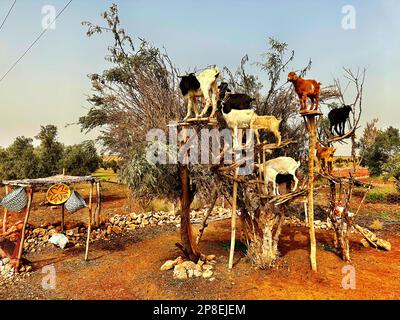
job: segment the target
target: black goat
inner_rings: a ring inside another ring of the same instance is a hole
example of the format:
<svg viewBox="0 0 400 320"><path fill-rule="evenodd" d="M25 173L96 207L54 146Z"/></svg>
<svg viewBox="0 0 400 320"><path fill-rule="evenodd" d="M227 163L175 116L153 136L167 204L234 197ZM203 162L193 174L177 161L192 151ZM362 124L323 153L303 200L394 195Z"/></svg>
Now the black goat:
<svg viewBox="0 0 400 320"><path fill-rule="evenodd" d="M334 136L334 131L340 136L341 136L345 135L345 125L347 120L348 120L350 112L352 111L352 107L349 105L343 105L342 107L333 109L329 112L328 116L330 123L330 131Z"/></svg>
<svg viewBox="0 0 400 320"><path fill-rule="evenodd" d="M251 109L251 103L255 100L246 94L236 93L232 94L230 89L228 83L224 82L220 82L222 83L218 86L220 99L218 102L219 109L222 105L224 108L224 110L229 110L236 109L238 110Z"/></svg>
<svg viewBox="0 0 400 320"><path fill-rule="evenodd" d="M196 90L200 89L200 83L193 72L189 74L181 77L181 80L179 85L181 92L183 96L186 96L190 90Z"/></svg>

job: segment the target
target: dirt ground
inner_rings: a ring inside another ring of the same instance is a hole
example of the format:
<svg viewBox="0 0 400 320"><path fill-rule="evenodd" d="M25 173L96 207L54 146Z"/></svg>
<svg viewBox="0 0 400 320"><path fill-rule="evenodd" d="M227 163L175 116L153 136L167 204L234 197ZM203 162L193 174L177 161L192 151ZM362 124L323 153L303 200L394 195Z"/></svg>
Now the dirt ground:
<svg viewBox="0 0 400 320"><path fill-rule="evenodd" d="M358 235L351 235L351 250L352 264L356 272L356 289L342 289L342 269L345 264L332 250L332 234L328 231L317 230L318 250L317 255L318 273L311 273L308 256L308 229L284 224L279 247L281 258L278 269L260 270L253 268L247 260L239 243L235 255L236 263L232 272L227 269L227 262L230 234L230 220L211 223L206 230L200 245L201 252L207 254L215 254L217 262L214 282L200 277L182 281L173 279L172 271L160 271L160 267L166 260L176 258L181 252L174 246L179 240L179 230L174 226L141 228L128 235L116 236L110 241L99 240L91 244L88 262L83 261L84 248L74 248L63 250L56 248L46 248L42 251L25 255L33 264L34 271L30 276L13 283L0 287L0 299L347 299L400 299L400 233L398 224L379 232L380 236L392 243L392 251L385 252L361 246ZM128 203L125 188L109 184L104 184L103 217L134 210ZM35 198L35 204L31 219L31 224L38 226L47 222L56 223L60 221L60 211L38 206L45 194L38 194ZM56 286L54 290L46 290L42 288L42 282L46 274L42 273L43 266L54 265L56 273ZM87 212L83 209L80 213L66 216L67 224L72 226L86 220ZM87 189L80 185L78 191L87 197ZM11 220L22 219L22 214L12 214ZM367 209L372 210L372 204L368 204Z"/></svg>
<svg viewBox="0 0 400 320"><path fill-rule="evenodd" d="M218 255L214 282L200 278L182 281L173 279L171 271L160 271L159 267L167 260L178 256L180 251L173 246L179 239L178 229L151 227L137 230L130 236L118 237L109 242L99 241L93 244L90 251L90 261L83 262L83 249L66 250L52 249L40 253L30 254L26 257L33 262L34 270L32 276L10 285L0 288L0 299L398 299L400 292L400 236L385 236L392 243L393 251L384 252L362 247L357 236L352 237L351 249L352 263L356 271L356 289L342 289L342 268L345 264L331 250L331 235L326 231L316 233L319 244L317 256L318 260L318 273L311 273L308 256L308 229L286 225L283 230L280 246L282 258L279 268L264 270L254 269L246 260L242 252L238 249L235 256L236 264L231 274L227 269L227 261L230 225L228 220L210 224L199 247L203 253ZM54 265L56 272L56 288L52 290L43 290L41 284L43 280L42 267L50 264Z"/></svg>

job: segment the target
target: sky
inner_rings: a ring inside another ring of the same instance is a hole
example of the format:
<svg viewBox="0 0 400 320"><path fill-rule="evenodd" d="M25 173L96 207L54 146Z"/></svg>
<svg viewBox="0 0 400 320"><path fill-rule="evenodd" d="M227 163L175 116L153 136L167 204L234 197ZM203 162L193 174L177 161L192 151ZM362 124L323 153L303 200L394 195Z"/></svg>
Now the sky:
<svg viewBox="0 0 400 320"><path fill-rule="evenodd" d="M400 101L398 73L400 69L400 0L323 0L241 1L237 0L191 1L140 1L73 0L56 22L55 29L50 29L8 75L0 84L0 146L7 146L18 136L34 137L39 131L40 125L53 124L59 126L59 140L67 144L79 143L84 140L96 138L97 131L86 135L74 123L87 112L89 105L86 100L91 91L88 73L101 73L108 65L104 58L108 44L112 43L111 35L87 37L81 22L86 20L96 23L102 23L100 16L114 1L119 7L121 24L131 36L144 38L159 47L165 47L177 67L183 71L197 69L214 64L235 70L244 54L248 54L251 62L262 60L261 54L268 48L268 37L273 37L288 44L290 50L295 50L295 59L289 68L298 69L306 65L310 57L314 63L307 77L317 79L324 85L330 85L334 77L343 79L343 67L367 67L362 123L374 118L379 118L379 127L395 126L400 128ZM0 78L42 31L43 7L51 4L59 13L68 0L18 0L0 33ZM346 4L355 8L355 29L343 29L342 20L346 14L341 11ZM14 0L0 0L0 24L12 4ZM264 90L269 90L265 75L256 65L250 65L248 70L258 75L265 85ZM353 101L352 94L348 92L347 101ZM342 153L348 151L342 147Z"/></svg>

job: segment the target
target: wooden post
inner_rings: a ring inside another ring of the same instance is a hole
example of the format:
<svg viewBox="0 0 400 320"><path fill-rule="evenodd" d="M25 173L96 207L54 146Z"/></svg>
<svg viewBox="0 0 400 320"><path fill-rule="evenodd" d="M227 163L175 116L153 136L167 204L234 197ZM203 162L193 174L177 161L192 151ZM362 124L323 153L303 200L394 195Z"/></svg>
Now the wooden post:
<svg viewBox="0 0 400 320"><path fill-rule="evenodd" d="M316 140L316 127L315 114L311 114L307 116L307 120L309 131L309 142L308 165L308 205L307 209L308 213L308 219L310 238L310 257L311 267L313 271L317 271L316 252L316 241L314 223L314 201L313 197L314 187L314 163Z"/></svg>
<svg viewBox="0 0 400 320"><path fill-rule="evenodd" d="M3 225L3 233L6 233L7 229L7 221L8 209L6 208L4 208ZM5 185L5 194L6 196L9 192L9 186L7 185Z"/></svg>
<svg viewBox="0 0 400 320"><path fill-rule="evenodd" d="M181 182L181 194L180 198L181 206L181 227L180 231L181 237L181 243L177 245L183 252L191 261L197 261L200 255L193 234L192 227L190 219L190 213L191 195L189 173L189 168L187 162L187 156L185 156L184 163L179 163L179 174ZM187 131L187 124L182 127L184 137L183 138L183 142L184 144L188 142Z"/></svg>
<svg viewBox="0 0 400 320"><path fill-rule="evenodd" d="M21 238L16 265L16 271L18 272L20 265L21 260L24 246L25 235L26 227L29 217L32 203L33 195L33 190L30 185L27 187L28 191L28 203L26 208L26 212L23 227L21 233Z"/></svg>
<svg viewBox="0 0 400 320"><path fill-rule="evenodd" d="M101 202L101 188L100 181L97 181L96 184L96 201L95 218L95 225L97 228L100 224L100 220Z"/></svg>
<svg viewBox="0 0 400 320"><path fill-rule="evenodd" d="M206 214L203 219L202 224L202 226L200 227L196 241L197 246L198 245L200 241L205 229L208 225L207 222L208 218L215 206L219 194L217 190L215 190L213 196L212 201L211 199L211 204Z"/></svg>
<svg viewBox="0 0 400 320"><path fill-rule="evenodd" d="M236 231L236 218L237 198L237 194L238 184L235 178L233 185L232 207L231 226L231 238L229 258L228 266L229 270L232 270L233 266L234 253L235 249ZM238 147L238 130L234 130L233 139L233 147L235 154L235 160L237 160L236 157L238 151L236 150ZM234 177L237 178L239 171L239 167L235 168L235 173ZM242 136L240 140L242 143Z"/></svg>
<svg viewBox="0 0 400 320"><path fill-rule="evenodd" d="M61 232L64 232L65 221L64 217L65 219L65 208L63 203L61 206Z"/></svg>
<svg viewBox="0 0 400 320"><path fill-rule="evenodd" d="M93 183L91 183L89 198L88 213L89 214L88 221L87 236L85 252L85 261L89 260L88 259L89 247L91 231L92 217L92 205L93 187Z"/></svg>

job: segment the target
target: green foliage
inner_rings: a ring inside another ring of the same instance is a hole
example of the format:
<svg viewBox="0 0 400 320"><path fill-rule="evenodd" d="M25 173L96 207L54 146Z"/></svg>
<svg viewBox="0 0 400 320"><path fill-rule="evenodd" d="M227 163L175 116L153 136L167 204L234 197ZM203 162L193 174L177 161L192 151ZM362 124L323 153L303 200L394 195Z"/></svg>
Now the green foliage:
<svg viewBox="0 0 400 320"><path fill-rule="evenodd" d="M386 169L394 176L398 174L398 166L395 159L399 159L398 156L400 152L400 138L399 129L390 127L383 131L378 131L375 141L370 146L365 149L362 164L368 167L371 174L375 176L381 175Z"/></svg>
<svg viewBox="0 0 400 320"><path fill-rule="evenodd" d="M93 141L89 141L76 145L66 147L57 140L57 127L52 125L47 126L42 126L40 133L35 137L41 141L39 148L35 149L33 145L33 138L17 137L13 143L7 148L0 148L0 180L8 180L45 177L61 173L65 169L67 174L74 175L88 175L95 171L99 166L101 159L98 155Z"/></svg>
<svg viewBox="0 0 400 320"><path fill-rule="evenodd" d="M98 154L93 141L85 141L83 143L66 147L64 151L64 157L60 161L59 167L65 169L67 174L79 176L89 175L98 169L101 161L101 159Z"/></svg>
<svg viewBox="0 0 400 320"><path fill-rule="evenodd" d="M179 181L178 177L177 166L165 164L166 165L154 164L150 163L146 158L146 153L144 149L133 151L129 158L131 159L121 168L120 178L123 182L127 184L130 189L133 190L136 196L143 198L168 197L174 200L179 190Z"/></svg>
<svg viewBox="0 0 400 320"><path fill-rule="evenodd" d="M39 159L39 176L43 177L55 175L60 173L59 168L59 163L63 156L64 146L59 142L57 140L58 131L56 126L52 125L48 125L44 126L41 126L41 129L39 133L35 138L40 140L40 145L37 152Z"/></svg>
<svg viewBox="0 0 400 320"><path fill-rule="evenodd" d="M372 190L367 194L366 201L369 202L373 202L373 203L377 202L378 203L382 203L387 201L387 193L383 192L379 190Z"/></svg>
<svg viewBox="0 0 400 320"><path fill-rule="evenodd" d="M17 137L13 143L6 149L0 149L0 178L8 180L15 179L33 178L37 177L38 170L38 166L39 162L33 146L33 139L24 137Z"/></svg>

